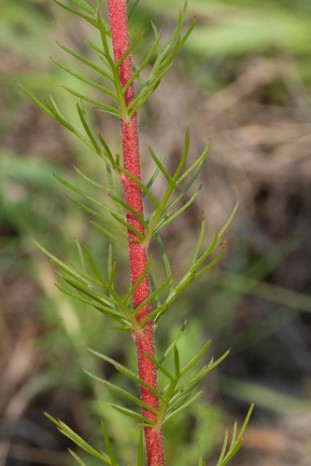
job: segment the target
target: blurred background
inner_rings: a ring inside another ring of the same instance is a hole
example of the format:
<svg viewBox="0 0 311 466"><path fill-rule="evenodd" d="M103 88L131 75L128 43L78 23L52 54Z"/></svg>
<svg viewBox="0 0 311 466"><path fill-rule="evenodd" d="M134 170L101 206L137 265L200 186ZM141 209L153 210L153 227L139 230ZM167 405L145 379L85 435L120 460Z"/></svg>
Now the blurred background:
<svg viewBox="0 0 311 466"><path fill-rule="evenodd" d="M176 417L166 427L168 464L182 466L196 465L199 444L209 465L215 464L226 426L232 426L235 419L241 424L252 400L256 406L245 439L244 447L233 464L249 466L309 465L311 450L311 266L311 147L311 0L190 0L189 19L197 16L198 24L168 75L140 114L141 142L145 179L149 178L153 168L148 160L147 148L150 144L158 155L165 151L167 168L173 170L181 153L186 127L191 130L191 158L195 159L210 138L212 146L200 180L203 186L200 200L164 232L164 239L177 276L187 264L185 260L196 238L202 212L206 213L209 238L222 226L237 200L240 207L226 235L227 253L219 265L199 279L159 325L158 348L165 348L170 338L177 335L187 317L188 325L179 343L183 358L188 359L207 338L213 339L210 355L219 356L229 347L231 354L207 379L203 386L204 394L186 413ZM136 433L130 422L95 400L110 400L111 395L82 372L86 368L118 383L123 383L119 376L88 353L87 346L101 351L135 368L135 355L127 338L111 331L109 322L61 293L56 287L57 276L52 266L32 241L34 237L55 254L70 262L76 260L75 239L89 241L97 257L105 259L107 245L100 235L91 229L84 215L67 200L65 190L53 179L54 172L76 182L74 166L100 179L99 161L68 133L33 104L17 86L21 83L41 99L52 94L70 119L77 123L74 100L62 89L64 84L83 89L82 85L53 64L50 56L68 60L55 44L59 41L82 53L86 51L84 38L94 36L92 28L47 0L0 0L0 245L1 251L0 274L0 371L0 466L72 465L66 449L72 446L43 415L44 410L60 418L100 448L99 419L104 418L122 453L121 464L134 465ZM164 43L175 26L181 0L140 0L130 18L133 35L141 29L146 29L146 38L138 46L134 61L139 63L151 42L150 17L161 31ZM94 122L117 152L120 148L118 122L92 112ZM120 253L120 286L127 283L126 258ZM160 181L154 191L162 194Z"/></svg>

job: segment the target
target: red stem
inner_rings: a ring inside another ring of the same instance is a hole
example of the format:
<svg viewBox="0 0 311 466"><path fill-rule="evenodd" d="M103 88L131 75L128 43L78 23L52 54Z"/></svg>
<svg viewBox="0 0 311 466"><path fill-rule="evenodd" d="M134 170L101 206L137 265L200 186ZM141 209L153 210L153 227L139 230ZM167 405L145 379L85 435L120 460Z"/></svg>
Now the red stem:
<svg viewBox="0 0 311 466"><path fill-rule="evenodd" d="M149 319L143 329L135 331L133 335L136 346L139 377L155 389L157 389L157 383L156 366L145 355L145 353L155 358L154 330L154 323ZM119 60L129 47L129 40L127 18L126 0L108 0L108 7L115 63ZM130 118L125 114L121 121L123 152L123 159L124 169L141 181L138 130L136 114ZM132 231L128 229L129 259L132 285L134 285L143 273L147 265L147 245L143 242L137 242L137 238ZM145 427L145 440L148 466L165 466L165 459L161 427L157 425L153 427ZM125 201L144 218L142 192L138 185L128 177L124 175L122 179ZM147 274L133 294L134 310L150 295L150 288ZM132 76L132 62L129 54L118 69L122 89ZM144 386L140 386L141 400L157 410L159 409L159 401L156 395ZM126 213L128 224L135 228L144 238L145 232L144 227L128 209ZM149 302L137 313L137 322L141 323L151 311L151 306ZM134 86L130 85L125 94L125 101L128 106L134 100ZM142 414L153 422L157 422L157 416L143 407Z"/></svg>

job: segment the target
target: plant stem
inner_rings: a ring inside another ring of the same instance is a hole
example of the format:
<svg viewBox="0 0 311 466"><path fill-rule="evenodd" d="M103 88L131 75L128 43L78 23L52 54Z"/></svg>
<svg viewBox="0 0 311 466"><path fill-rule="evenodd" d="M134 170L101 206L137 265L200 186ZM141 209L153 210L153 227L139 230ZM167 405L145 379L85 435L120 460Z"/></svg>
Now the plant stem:
<svg viewBox="0 0 311 466"><path fill-rule="evenodd" d="M156 368L153 362L145 356L147 354L155 358L154 323L149 319L142 329L139 325L132 335L136 346L139 377L151 386L157 390L157 381ZM123 152L123 162L125 170L132 174L136 179L141 180L138 129L136 114L130 118L124 113L121 120L121 125ZM115 64L116 64L129 47L126 0L108 0L108 7ZM155 423L155 427L145 427L145 441L148 466L165 466L165 460L161 427L157 423L157 416L143 407L143 415ZM143 241L138 242L134 232L128 229L129 260L132 285L136 283L144 271L147 265L147 251L148 245ZM124 192L125 202L134 209L144 218L142 192L140 188L135 182L125 175L121 175ZM147 299L150 293L148 273L133 294L134 309ZM118 68L121 87L123 88L132 76L132 66L130 54L128 55ZM140 386L141 400L159 411L159 401L156 395L144 386ZM135 228L145 238L145 231L143 225L128 209L126 213L128 224ZM147 317L151 310L150 301L137 314L136 319L139 324ZM127 106L134 100L134 86L132 85L125 91L125 102Z"/></svg>

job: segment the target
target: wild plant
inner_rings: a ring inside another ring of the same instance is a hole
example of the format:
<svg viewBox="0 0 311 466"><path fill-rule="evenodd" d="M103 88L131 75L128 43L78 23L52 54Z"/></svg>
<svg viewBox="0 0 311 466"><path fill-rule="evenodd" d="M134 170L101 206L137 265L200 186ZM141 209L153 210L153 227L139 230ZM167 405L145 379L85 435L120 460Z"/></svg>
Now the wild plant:
<svg viewBox="0 0 311 466"><path fill-rule="evenodd" d="M196 369L210 346L210 340L185 364L181 364L177 338L169 344L163 355L157 356L155 349L155 333L159 322L170 310L171 306L194 281L217 263L224 254L223 236L234 214L235 209L222 229L218 231L208 246L204 247L205 221L203 216L191 260L179 280L175 279L162 236L162 230L193 204L200 193L200 187L193 188L209 151L209 143L191 165L188 160L191 135L186 131L182 153L174 173L169 173L165 166L165 156L160 157L149 147L149 154L155 165L155 170L148 182L142 180L137 118L140 108L154 92L173 64L176 55L193 30L195 20L185 29L186 6L180 11L176 27L168 43L162 47L160 34L155 25L151 23L154 39L149 51L139 65L133 67L131 55L144 36L141 32L129 43L127 0L107 0L109 22L105 21L100 11L106 8L101 1L69 0L65 3L53 1L70 14L83 19L95 29L99 39L98 44L87 39L86 44L96 55L93 60L60 43L60 48L82 65L85 71L76 71L66 64L55 62L58 66L90 88L90 94L81 93L72 88L65 88L77 100L76 109L81 125L78 129L64 115L53 98L42 102L25 89L25 91L41 109L61 124L98 156L99 169L105 172L105 182L98 182L77 169L79 176L99 192L95 198L82 188L57 176L58 181L76 196L71 201L94 219L90 222L110 241L105 274L88 244L78 244L78 252L81 264L80 268L65 263L43 247L39 246L57 268L60 278L59 288L81 302L96 309L116 323L115 330L127 333L135 344L137 357L137 374L107 355L90 350L95 357L100 358L139 387L140 397L93 374L88 374L102 383L112 392L126 401L124 405L111 403L109 407L135 420L138 433L137 465L160 466L165 465L165 453L163 443L163 426L174 415L184 409L200 395L197 387L207 374L228 355L228 351L217 359ZM113 466L120 464L104 422L101 423L105 452L100 448L94 448L64 423L47 414L63 434L98 461ZM121 161L118 154L114 154L105 136L95 130L83 104L88 104L120 121L123 156ZM222 466L228 463L241 447L246 426L252 411L252 406L239 433L235 424L230 445L226 433L217 466ZM114 247L124 248L128 252L130 276L128 288L125 292L119 289L117 279L118 271ZM165 274L164 282L158 283L154 275L150 246L153 242L157 245ZM164 177L166 187L160 200L156 198L152 188L158 177ZM152 213L147 217L144 212L144 199L152 206ZM77 452L69 451L80 465L85 464ZM161 387L158 383L158 374L167 381ZM197 464L205 465L202 454Z"/></svg>

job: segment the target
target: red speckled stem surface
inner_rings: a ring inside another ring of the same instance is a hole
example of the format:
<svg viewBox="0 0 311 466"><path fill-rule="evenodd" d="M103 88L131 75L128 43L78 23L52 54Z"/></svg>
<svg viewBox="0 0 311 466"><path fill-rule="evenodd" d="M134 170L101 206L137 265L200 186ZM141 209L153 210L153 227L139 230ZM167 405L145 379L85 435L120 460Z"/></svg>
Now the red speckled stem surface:
<svg viewBox="0 0 311 466"><path fill-rule="evenodd" d="M154 329L153 321L149 320L142 330L136 332L133 336L136 346L139 377L157 390L157 378L155 365L144 355L147 354L155 358ZM108 0L108 7L115 63L125 53L129 46L126 0ZM125 114L121 121L123 152L123 159L124 169L141 181L138 130L136 114L129 119ZM147 265L147 244L133 241L137 238L132 231L128 230L129 256L132 285L137 282ZM145 427L145 441L148 466L164 466L165 462L162 434L160 426L151 428ZM128 177L124 175L122 179L125 201L143 217L144 215L141 189ZM133 294L133 303L135 309L149 296L150 290L148 275L146 276ZM132 76L131 56L127 56L118 69L122 88ZM157 410L159 409L159 399L148 389L140 385L141 400ZM144 227L131 212L127 211L127 222L145 237ZM137 321L141 323L151 310L150 302L137 313ZM134 98L134 88L132 84L125 93L125 101L127 106ZM156 415L143 407L143 415L156 422Z"/></svg>

